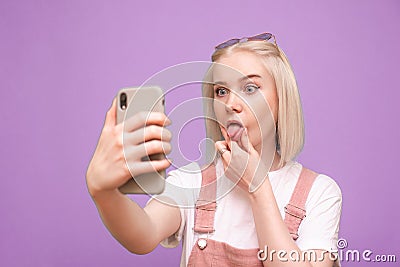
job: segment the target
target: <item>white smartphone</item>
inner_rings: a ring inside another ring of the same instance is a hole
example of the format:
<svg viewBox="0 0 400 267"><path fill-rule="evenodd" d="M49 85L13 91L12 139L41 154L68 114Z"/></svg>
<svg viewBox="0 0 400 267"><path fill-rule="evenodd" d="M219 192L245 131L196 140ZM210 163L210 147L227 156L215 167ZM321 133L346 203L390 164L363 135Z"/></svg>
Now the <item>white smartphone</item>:
<svg viewBox="0 0 400 267"><path fill-rule="evenodd" d="M156 86L146 86L148 87L122 88L117 95L117 123L120 123L141 111L146 111L165 112L164 106L165 102L162 89ZM120 192L127 194L159 194L163 192L165 185L165 170L160 171L156 171L136 176L119 188ZM165 159L165 154L161 153L159 154L149 155L142 158L142 161L156 160Z"/></svg>

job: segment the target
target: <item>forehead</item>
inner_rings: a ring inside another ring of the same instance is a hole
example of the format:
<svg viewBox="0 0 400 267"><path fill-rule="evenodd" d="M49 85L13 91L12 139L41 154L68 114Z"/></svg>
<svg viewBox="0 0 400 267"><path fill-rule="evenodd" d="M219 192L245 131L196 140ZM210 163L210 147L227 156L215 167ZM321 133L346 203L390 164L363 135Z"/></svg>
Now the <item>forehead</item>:
<svg viewBox="0 0 400 267"><path fill-rule="evenodd" d="M251 75L258 75L262 77L268 76L268 72L266 67L261 58L254 54L250 52L243 51L239 51L228 55L225 55L218 59L213 67L213 81L235 81L243 77Z"/></svg>

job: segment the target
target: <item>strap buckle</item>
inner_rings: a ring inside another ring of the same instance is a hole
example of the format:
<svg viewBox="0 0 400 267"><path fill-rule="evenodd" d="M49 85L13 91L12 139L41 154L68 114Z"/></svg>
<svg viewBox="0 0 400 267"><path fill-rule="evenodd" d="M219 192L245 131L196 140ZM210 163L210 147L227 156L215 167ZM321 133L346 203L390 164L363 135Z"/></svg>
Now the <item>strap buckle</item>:
<svg viewBox="0 0 400 267"><path fill-rule="evenodd" d="M214 201L198 199L196 202L195 208L198 209L208 211L215 211L216 209L216 203L215 199Z"/></svg>
<svg viewBox="0 0 400 267"><path fill-rule="evenodd" d="M214 227L212 226L194 225L196 226L192 227L192 230L198 233L206 233L207 235L207 237L210 233L214 233L215 231Z"/></svg>
<svg viewBox="0 0 400 267"><path fill-rule="evenodd" d="M299 219L302 220L306 217L306 210L297 206L294 205L290 203L288 203L284 208L284 210L286 213Z"/></svg>

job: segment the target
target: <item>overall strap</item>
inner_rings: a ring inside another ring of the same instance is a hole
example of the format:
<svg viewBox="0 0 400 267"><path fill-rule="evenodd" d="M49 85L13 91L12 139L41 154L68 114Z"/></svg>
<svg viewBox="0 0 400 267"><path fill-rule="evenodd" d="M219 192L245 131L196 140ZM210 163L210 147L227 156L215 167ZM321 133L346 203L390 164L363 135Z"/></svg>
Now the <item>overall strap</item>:
<svg viewBox="0 0 400 267"><path fill-rule="evenodd" d="M298 235L298 229L302 221L306 216L305 204L309 193L314 182L318 174L304 167L303 167L295 187L293 193L289 202L285 207L285 216L284 221L293 239L297 241Z"/></svg>
<svg viewBox="0 0 400 267"><path fill-rule="evenodd" d="M211 164L202 170L202 182L199 197L196 203L196 205L194 231L200 233L210 233L214 232L214 219L216 208L216 191L217 187L216 172L215 164Z"/></svg>

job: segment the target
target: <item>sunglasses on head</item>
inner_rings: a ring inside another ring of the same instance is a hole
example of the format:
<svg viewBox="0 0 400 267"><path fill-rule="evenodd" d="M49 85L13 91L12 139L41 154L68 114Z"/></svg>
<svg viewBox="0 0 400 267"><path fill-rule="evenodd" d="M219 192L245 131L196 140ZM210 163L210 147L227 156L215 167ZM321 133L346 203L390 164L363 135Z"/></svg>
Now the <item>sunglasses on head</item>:
<svg viewBox="0 0 400 267"><path fill-rule="evenodd" d="M277 46L276 40L274 35L270 33L260 33L262 34L254 35L256 36L238 38L231 39L220 44L215 47L215 50L217 50L225 48L231 46L235 44L240 43L251 41L267 41L273 38L274 42L275 45Z"/></svg>

